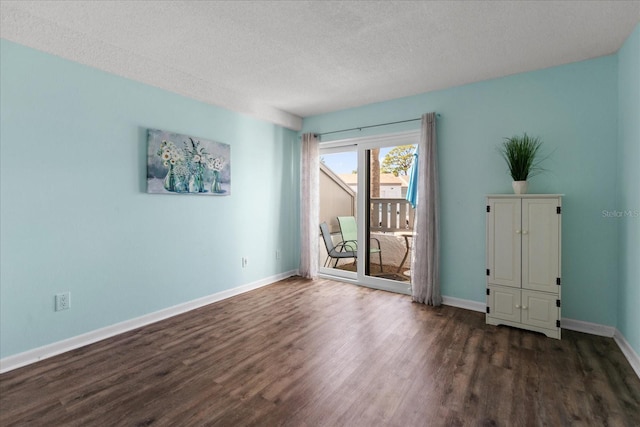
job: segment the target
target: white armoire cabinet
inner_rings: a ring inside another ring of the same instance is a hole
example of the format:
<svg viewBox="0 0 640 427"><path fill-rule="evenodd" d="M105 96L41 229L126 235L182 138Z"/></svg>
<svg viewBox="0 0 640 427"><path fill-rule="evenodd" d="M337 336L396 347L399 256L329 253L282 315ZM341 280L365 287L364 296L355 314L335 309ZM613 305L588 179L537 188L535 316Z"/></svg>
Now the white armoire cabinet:
<svg viewBox="0 0 640 427"><path fill-rule="evenodd" d="M561 309L561 195L527 194L525 195L488 195L486 209L487 223L487 306L486 323L493 325L507 325L544 333L549 337L560 339L561 335L560 319Z"/></svg>

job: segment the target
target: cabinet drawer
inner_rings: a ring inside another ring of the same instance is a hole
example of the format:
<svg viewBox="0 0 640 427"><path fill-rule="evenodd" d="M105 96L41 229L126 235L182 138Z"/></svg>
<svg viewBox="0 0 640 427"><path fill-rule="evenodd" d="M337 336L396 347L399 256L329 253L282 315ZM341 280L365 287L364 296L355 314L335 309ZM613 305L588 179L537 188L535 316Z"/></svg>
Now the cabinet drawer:
<svg viewBox="0 0 640 427"><path fill-rule="evenodd" d="M539 292L522 290L522 324L537 326L543 328L552 329L556 328L556 321L559 320L559 309L557 306L557 295L541 293Z"/></svg>
<svg viewBox="0 0 640 427"><path fill-rule="evenodd" d="M521 312L520 308L521 294L521 290L507 287L491 286L488 287L490 291L487 297L487 305L489 308L489 316L503 320L517 322L521 322Z"/></svg>

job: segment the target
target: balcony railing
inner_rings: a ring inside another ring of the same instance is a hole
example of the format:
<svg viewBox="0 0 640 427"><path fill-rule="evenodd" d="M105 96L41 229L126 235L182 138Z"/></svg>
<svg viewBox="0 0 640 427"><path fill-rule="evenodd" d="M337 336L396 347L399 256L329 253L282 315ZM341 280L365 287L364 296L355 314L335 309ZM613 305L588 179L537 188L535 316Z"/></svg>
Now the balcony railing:
<svg viewBox="0 0 640 427"><path fill-rule="evenodd" d="M389 198L371 198L370 221L370 228L371 232L393 232L412 231L414 222L415 211L405 199Z"/></svg>

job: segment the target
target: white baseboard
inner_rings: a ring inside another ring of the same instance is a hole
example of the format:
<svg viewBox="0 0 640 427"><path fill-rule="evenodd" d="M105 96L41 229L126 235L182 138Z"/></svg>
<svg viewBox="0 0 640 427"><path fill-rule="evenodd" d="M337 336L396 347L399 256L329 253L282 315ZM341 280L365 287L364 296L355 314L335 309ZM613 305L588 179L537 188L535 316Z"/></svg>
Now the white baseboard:
<svg viewBox="0 0 640 427"><path fill-rule="evenodd" d="M614 339L630 364L638 377L640 378L640 357L634 350L619 330L616 329L614 336Z"/></svg>
<svg viewBox="0 0 640 427"><path fill-rule="evenodd" d="M607 326L599 324L588 322L571 319L563 318L561 320L561 328L566 329L600 336L609 337L613 337L616 330L616 328L611 326Z"/></svg>
<svg viewBox="0 0 640 427"><path fill-rule="evenodd" d="M50 344L0 359L0 373L7 372L65 352L73 350L114 336L165 319L199 308L203 306L235 296L273 283L298 274L297 270L282 273L253 282L180 304L135 318Z"/></svg>
<svg viewBox="0 0 640 427"><path fill-rule="evenodd" d="M479 312L486 312L486 303L480 302L469 300L452 297L446 296L442 296L442 302L444 305L456 307Z"/></svg>

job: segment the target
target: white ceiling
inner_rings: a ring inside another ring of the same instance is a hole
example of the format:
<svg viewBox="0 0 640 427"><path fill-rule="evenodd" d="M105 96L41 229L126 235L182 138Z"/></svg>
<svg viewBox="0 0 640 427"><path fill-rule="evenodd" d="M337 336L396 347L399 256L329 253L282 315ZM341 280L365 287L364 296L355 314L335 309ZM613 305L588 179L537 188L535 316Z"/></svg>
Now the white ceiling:
<svg viewBox="0 0 640 427"><path fill-rule="evenodd" d="M640 1L405 1L401 2L307 1L10 1L0 0L0 34L3 38L122 76L298 130L303 117L547 67L583 60L616 52L640 20Z"/></svg>

